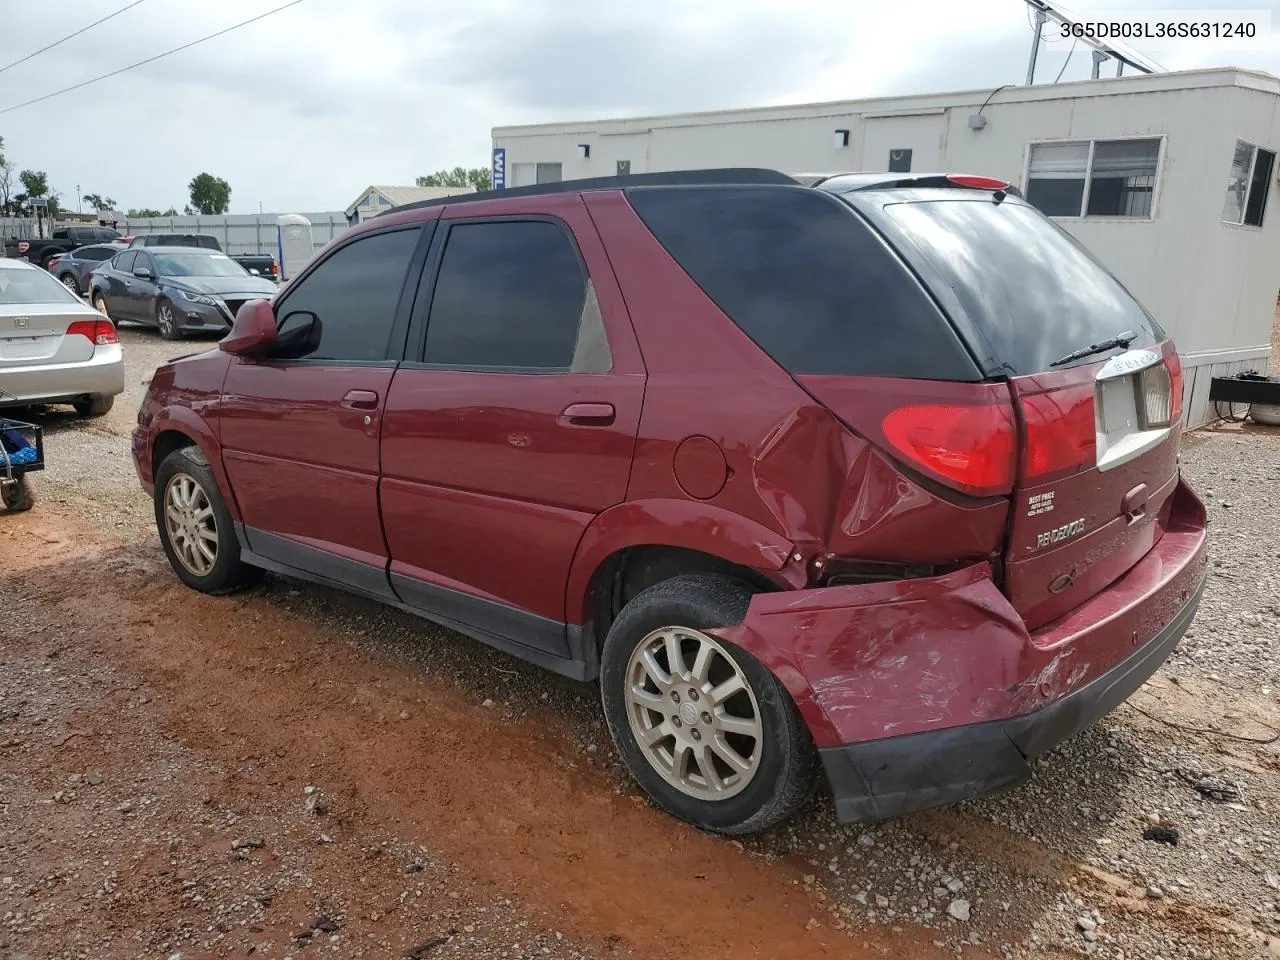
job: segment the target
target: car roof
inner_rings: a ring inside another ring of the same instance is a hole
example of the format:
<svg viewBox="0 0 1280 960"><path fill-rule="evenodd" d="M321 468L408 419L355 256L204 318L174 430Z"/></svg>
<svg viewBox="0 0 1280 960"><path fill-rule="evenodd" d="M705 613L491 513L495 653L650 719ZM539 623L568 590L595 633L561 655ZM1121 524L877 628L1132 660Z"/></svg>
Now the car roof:
<svg viewBox="0 0 1280 960"><path fill-rule="evenodd" d="M135 249L152 253L180 253L184 254L199 253L210 255L218 255L229 258L223 251L207 248L176 245L155 245L157 246L129 247L125 249Z"/></svg>
<svg viewBox="0 0 1280 960"><path fill-rule="evenodd" d="M775 185L798 186L797 180L778 171L764 168L714 168L708 169L665 172L567 180L530 186L455 195L410 203L390 208L380 213L379 217L404 211L463 203L481 203L518 197L558 193L570 193L606 190L619 190L643 186L729 185Z"/></svg>
<svg viewBox="0 0 1280 960"><path fill-rule="evenodd" d="M27 261L12 258L0 257L0 268L11 269L30 269L34 270L39 268Z"/></svg>

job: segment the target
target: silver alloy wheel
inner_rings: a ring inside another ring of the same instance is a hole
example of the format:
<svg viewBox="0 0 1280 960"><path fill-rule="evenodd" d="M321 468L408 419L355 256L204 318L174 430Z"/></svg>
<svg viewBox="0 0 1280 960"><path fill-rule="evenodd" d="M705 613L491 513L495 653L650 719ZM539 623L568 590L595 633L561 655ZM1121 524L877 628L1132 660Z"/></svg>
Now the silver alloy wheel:
<svg viewBox="0 0 1280 960"><path fill-rule="evenodd" d="M651 767L685 795L701 800L724 800L744 790L759 769L764 738L757 699L747 678L728 650L709 635L689 628L672 626L652 631L636 646L627 665L625 694L631 731Z"/></svg>
<svg viewBox="0 0 1280 960"><path fill-rule="evenodd" d="M157 323L159 331L166 336L170 334L174 328L174 317L172 308L167 302L163 302L159 306L157 313Z"/></svg>
<svg viewBox="0 0 1280 960"><path fill-rule="evenodd" d="M78 296L80 295L79 282L72 273L66 273L60 279L64 286L73 293Z"/></svg>
<svg viewBox="0 0 1280 960"><path fill-rule="evenodd" d="M168 481L164 493L164 512L166 533L175 553L185 568L196 576L207 576L217 562L219 538L216 518L210 501L199 481L185 473L177 473Z"/></svg>

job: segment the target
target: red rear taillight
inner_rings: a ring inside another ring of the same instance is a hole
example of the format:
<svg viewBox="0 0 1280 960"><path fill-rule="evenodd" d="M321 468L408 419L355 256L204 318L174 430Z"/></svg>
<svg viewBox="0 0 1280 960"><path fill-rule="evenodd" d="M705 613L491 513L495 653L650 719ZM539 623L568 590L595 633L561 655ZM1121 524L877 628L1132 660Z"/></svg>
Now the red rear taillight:
<svg viewBox="0 0 1280 960"><path fill-rule="evenodd" d="M279 266L273 261L271 269L272 276L278 280L279 274Z"/></svg>
<svg viewBox="0 0 1280 960"><path fill-rule="evenodd" d="M1096 464L1096 431L1093 383L1024 397L1021 404L1025 423L1026 437L1025 478L1045 481L1055 475L1069 475Z"/></svg>
<svg viewBox="0 0 1280 960"><path fill-rule="evenodd" d="M1183 373L1179 355L1174 350L1169 350L1166 360L1166 365L1170 381L1171 405L1171 412L1170 423L1178 423L1181 419L1183 396Z"/></svg>
<svg viewBox="0 0 1280 960"><path fill-rule="evenodd" d="M103 345L114 344L119 342L114 324L109 320L90 320L73 322L67 327L66 335L83 335L96 345Z"/></svg>
<svg viewBox="0 0 1280 960"><path fill-rule="evenodd" d="M946 179L950 182L963 187L988 190L1006 190L1011 186L1008 182L995 178L973 175L949 175Z"/></svg>
<svg viewBox="0 0 1280 960"><path fill-rule="evenodd" d="M20 241L17 246L18 252L21 253L26 253L30 247L30 243L26 241Z"/></svg>
<svg viewBox="0 0 1280 960"><path fill-rule="evenodd" d="M951 486L977 496L1007 494L1012 490L1016 431L1011 409L1005 404L967 405L931 404L902 407L892 411L884 419L882 426L887 441L911 462Z"/></svg>

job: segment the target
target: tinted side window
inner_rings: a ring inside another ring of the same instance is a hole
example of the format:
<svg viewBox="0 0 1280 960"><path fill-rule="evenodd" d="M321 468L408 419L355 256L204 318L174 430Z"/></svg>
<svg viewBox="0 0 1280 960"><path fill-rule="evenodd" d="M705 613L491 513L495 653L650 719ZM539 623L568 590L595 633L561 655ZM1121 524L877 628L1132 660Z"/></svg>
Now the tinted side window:
<svg viewBox="0 0 1280 960"><path fill-rule="evenodd" d="M547 221L500 221L453 224L449 232L430 310L425 351L425 362L466 366L569 369L573 366L579 327L586 296L586 278L572 242L563 228Z"/></svg>
<svg viewBox="0 0 1280 960"><path fill-rule="evenodd" d="M127 273L132 271L137 254L137 251L128 251L117 256L112 264L113 268L118 271Z"/></svg>
<svg viewBox="0 0 1280 960"><path fill-rule="evenodd" d="M742 187L634 188L628 192L631 204L655 236L697 284L749 336L777 362L792 374L839 374L971 381L981 378L954 331L902 262L855 212L833 196L806 188Z"/></svg>
<svg viewBox="0 0 1280 960"><path fill-rule="evenodd" d="M300 357L306 359L348 361L379 361L387 358L390 336L406 275L421 231L415 228L363 237L337 250L302 280L277 309L283 327L290 314L300 311L312 312L320 320L320 334L314 348Z"/></svg>
<svg viewBox="0 0 1280 960"><path fill-rule="evenodd" d="M87 260L100 261L108 259L115 253L115 249L110 247L87 247L80 250L77 255L78 258Z"/></svg>

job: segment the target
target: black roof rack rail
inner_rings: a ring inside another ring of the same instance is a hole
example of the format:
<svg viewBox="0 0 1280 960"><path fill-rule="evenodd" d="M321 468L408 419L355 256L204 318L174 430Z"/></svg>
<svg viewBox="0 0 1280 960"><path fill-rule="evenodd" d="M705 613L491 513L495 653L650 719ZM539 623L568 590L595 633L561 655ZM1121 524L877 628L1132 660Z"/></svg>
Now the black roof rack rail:
<svg viewBox="0 0 1280 960"><path fill-rule="evenodd" d="M414 209L451 204L556 193L598 190L620 190L632 187L736 184L741 185L797 185L797 181L783 173L765 168L714 168L708 169L663 172L569 180L523 187L456 195L404 204L382 212L378 216Z"/></svg>

